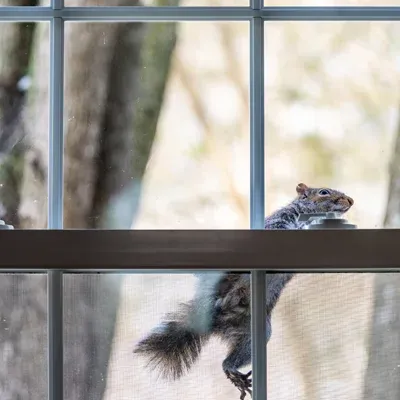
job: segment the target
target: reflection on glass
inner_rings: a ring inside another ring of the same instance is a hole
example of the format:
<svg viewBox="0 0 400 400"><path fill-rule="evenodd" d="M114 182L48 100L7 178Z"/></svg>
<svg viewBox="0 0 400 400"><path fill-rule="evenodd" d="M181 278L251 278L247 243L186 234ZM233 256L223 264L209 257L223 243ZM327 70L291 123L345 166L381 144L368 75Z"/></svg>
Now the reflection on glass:
<svg viewBox="0 0 400 400"><path fill-rule="evenodd" d="M47 212L47 176L49 97L49 26L48 22L34 23L13 23L5 22L0 24L0 182L0 218L18 228L45 228Z"/></svg>
<svg viewBox="0 0 400 400"><path fill-rule="evenodd" d="M400 24L384 22L271 22L266 26L265 47L267 64L265 77L266 117L266 169L267 173L266 208L268 214L291 199L294 185L301 180L310 185L335 187L350 195L356 201L346 217L360 228L399 227L400 193L397 183L398 179L399 148L396 144L399 128L399 74L398 45L396 39Z"/></svg>
<svg viewBox="0 0 400 400"><path fill-rule="evenodd" d="M4 274L0 275L0 354L1 360L0 375L1 399L28 399L37 400L47 398L47 283L46 276L41 274Z"/></svg>
<svg viewBox="0 0 400 400"><path fill-rule="evenodd" d="M249 228L249 138L248 87L249 31L247 22L183 22L175 23L66 23L65 93L65 203L64 222L66 228L125 228L152 229Z"/></svg>

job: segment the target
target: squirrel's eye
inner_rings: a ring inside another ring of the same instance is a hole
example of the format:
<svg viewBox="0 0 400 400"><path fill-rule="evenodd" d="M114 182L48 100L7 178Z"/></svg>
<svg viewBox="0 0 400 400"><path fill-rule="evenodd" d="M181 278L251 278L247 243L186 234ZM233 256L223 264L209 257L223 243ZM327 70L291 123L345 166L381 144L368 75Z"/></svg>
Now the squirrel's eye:
<svg viewBox="0 0 400 400"><path fill-rule="evenodd" d="M318 192L319 194L319 195L323 196L330 195L330 191L326 189L322 189Z"/></svg>

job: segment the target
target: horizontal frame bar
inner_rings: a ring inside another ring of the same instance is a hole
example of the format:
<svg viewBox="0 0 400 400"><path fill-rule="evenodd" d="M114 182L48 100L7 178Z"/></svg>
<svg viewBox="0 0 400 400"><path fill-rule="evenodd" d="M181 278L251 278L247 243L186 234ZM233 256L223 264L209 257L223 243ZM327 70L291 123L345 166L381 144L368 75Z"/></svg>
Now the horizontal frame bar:
<svg viewBox="0 0 400 400"><path fill-rule="evenodd" d="M155 268L139 269L105 269L86 268L74 269L74 268L62 270L62 275L64 276L69 274L80 275L88 274L89 275L107 274L116 275L133 275L137 274L141 275L146 274L195 274L200 273L223 272L238 273L243 274L250 273L252 271L243 269L233 270L229 268L214 269L210 267L207 269L177 269L167 268L159 269ZM359 273L400 273L400 268L374 268L331 268L299 269L274 269L262 270L266 273L271 274L285 272L293 272L297 274L314 274ZM42 269L36 268L32 269L20 268L0 268L0 276L4 274L29 274L33 275L37 274L41 274L45 275L53 270L57 271L61 271L60 269Z"/></svg>
<svg viewBox="0 0 400 400"><path fill-rule="evenodd" d="M49 21L55 17L55 10L49 7L35 7L31 6L9 7L0 7L0 21L18 21L22 22L39 21Z"/></svg>
<svg viewBox="0 0 400 400"><path fill-rule="evenodd" d="M400 271L400 229L388 230L339 230L285 231L251 230L181 230L177 231L161 230L138 231L132 230L28 230L0 231L0 272L37 271L58 269L77 272L93 270L97 271L170 270L184 270L188 272L195 270L215 270L246 271L263 269L272 272L284 271L299 272L375 272L387 272Z"/></svg>
<svg viewBox="0 0 400 400"><path fill-rule="evenodd" d="M253 10L249 7L86 7L72 8L62 9L63 18L70 20L125 20L136 20L140 21L145 20L153 21L198 20L250 20L257 11Z"/></svg>
<svg viewBox="0 0 400 400"><path fill-rule="evenodd" d="M372 7L368 6L352 7L343 6L333 7L265 7L261 9L253 9L249 7L140 7L133 6L123 7L67 7L60 9L53 9L49 7L0 7L0 21L48 21L54 18L62 18L69 21L168 21L206 20L225 21L249 20L256 17L269 21L395 21L400 20L400 6L392 7Z"/></svg>
<svg viewBox="0 0 400 400"><path fill-rule="evenodd" d="M342 6L336 7L330 6L332 7L266 7L261 10L261 17L270 21L354 21L393 21L400 20L400 7L352 7Z"/></svg>

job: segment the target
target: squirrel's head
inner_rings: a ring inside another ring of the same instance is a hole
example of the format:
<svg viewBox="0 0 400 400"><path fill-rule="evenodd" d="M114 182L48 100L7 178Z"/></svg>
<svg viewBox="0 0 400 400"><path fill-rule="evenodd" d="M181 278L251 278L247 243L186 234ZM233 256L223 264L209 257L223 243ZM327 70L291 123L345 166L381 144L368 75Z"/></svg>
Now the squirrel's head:
<svg viewBox="0 0 400 400"><path fill-rule="evenodd" d="M311 188L303 183L299 183L296 188L297 193L298 195L297 200L307 212L318 213L332 212L343 213L348 211L354 203L353 199L340 191L329 188Z"/></svg>

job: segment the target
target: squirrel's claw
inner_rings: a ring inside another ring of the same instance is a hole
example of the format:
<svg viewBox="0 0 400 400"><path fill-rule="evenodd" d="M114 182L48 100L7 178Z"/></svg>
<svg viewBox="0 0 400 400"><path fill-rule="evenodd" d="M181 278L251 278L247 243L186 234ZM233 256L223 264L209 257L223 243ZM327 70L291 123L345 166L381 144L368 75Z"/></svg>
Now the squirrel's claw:
<svg viewBox="0 0 400 400"><path fill-rule="evenodd" d="M252 386L252 379L249 378L252 372L253 371L250 371L246 374L242 374L242 373L236 370L237 371L226 371L226 375L229 380L238 388L241 393L240 398L240 400L244 400L246 396L247 392L251 397L252 395L252 391L250 390Z"/></svg>

